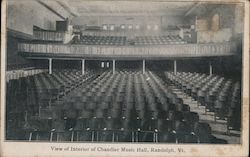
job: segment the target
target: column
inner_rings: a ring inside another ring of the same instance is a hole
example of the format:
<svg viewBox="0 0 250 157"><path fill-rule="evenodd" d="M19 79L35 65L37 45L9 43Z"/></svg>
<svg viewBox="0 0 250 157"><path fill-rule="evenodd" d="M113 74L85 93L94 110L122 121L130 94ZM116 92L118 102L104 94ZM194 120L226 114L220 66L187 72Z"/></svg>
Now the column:
<svg viewBox="0 0 250 157"><path fill-rule="evenodd" d="M113 60L113 74L115 74L115 60Z"/></svg>
<svg viewBox="0 0 250 157"><path fill-rule="evenodd" d="M85 73L85 59L82 59L82 75L86 74Z"/></svg>
<svg viewBox="0 0 250 157"><path fill-rule="evenodd" d="M143 75L145 72L145 60L143 60Z"/></svg>
<svg viewBox="0 0 250 157"><path fill-rule="evenodd" d="M174 62L174 74L177 74L177 63L175 59Z"/></svg>
<svg viewBox="0 0 250 157"><path fill-rule="evenodd" d="M52 74L52 58L49 58L49 74Z"/></svg>
<svg viewBox="0 0 250 157"><path fill-rule="evenodd" d="M209 75L211 76L213 74L213 70L211 62L209 64Z"/></svg>

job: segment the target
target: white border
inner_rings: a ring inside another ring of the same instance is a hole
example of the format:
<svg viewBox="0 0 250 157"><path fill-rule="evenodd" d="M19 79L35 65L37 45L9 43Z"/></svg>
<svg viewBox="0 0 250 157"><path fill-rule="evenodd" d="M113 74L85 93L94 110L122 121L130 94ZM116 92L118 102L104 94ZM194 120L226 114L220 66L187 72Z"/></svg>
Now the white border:
<svg viewBox="0 0 250 157"><path fill-rule="evenodd" d="M131 144L113 143L115 144L107 143L108 144L100 143L46 143L38 142L40 143L32 142L33 143L25 142L4 142L4 127L5 95L5 65L6 56L5 52L6 48L6 0L3 0L1 4L2 11L1 22L2 22L1 29L1 97L1 132L0 136L1 140L0 151L0 156L6 157L7 156L19 157L23 156L28 157L38 156L45 157L53 156L57 157L76 156L146 156L191 156L227 156L225 157L235 156L239 157L248 156L249 142L249 2L241 0L213 1L210 0L205 2L245 2L244 32L244 36L243 71L243 106L242 108L243 112L242 119L243 123L242 136L242 144L229 144L223 145L201 144L154 144ZM119 148L123 147L132 148L138 148L138 147L151 149L152 148L165 148L174 149L177 153L148 153L126 152L107 152L99 151L91 152L53 151L51 150L51 146L64 147L62 148L73 147L82 147L86 148L103 147L109 148L107 147ZM183 153L178 153L178 148L182 148L185 152ZM181 0L184 1L195 1L193 0ZM176 2L179 0L170 0Z"/></svg>

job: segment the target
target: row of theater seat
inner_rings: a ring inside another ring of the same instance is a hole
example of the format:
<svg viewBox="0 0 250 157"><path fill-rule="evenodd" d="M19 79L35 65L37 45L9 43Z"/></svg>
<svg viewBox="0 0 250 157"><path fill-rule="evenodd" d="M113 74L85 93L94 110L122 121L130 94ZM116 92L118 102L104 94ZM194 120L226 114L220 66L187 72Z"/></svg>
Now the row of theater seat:
<svg viewBox="0 0 250 157"><path fill-rule="evenodd" d="M171 35L165 36L139 36L129 40L124 36L89 36L85 35L80 37L80 40L76 38L73 39L72 43L75 44L97 45L139 45L155 45L174 44L185 44L186 42L178 36L169 36Z"/></svg>
<svg viewBox="0 0 250 157"><path fill-rule="evenodd" d="M39 109L42 110L42 107L46 107L50 105L54 101L60 97L65 95L84 81L90 77L94 76L94 74L90 72L87 72L86 75L82 76L80 71L69 69L71 70L55 70L51 76L47 73L40 73L35 75L31 75L26 77L21 77L17 79L9 80L11 81L6 82L6 103L7 121L10 121L10 123L7 123L7 127L14 125L14 127L21 127L23 118L26 111L31 115L39 115Z"/></svg>
<svg viewBox="0 0 250 157"><path fill-rule="evenodd" d="M45 105L45 106L52 101L61 97L72 90L73 89L78 86L85 80L91 77L94 74L88 73L84 76L82 76L80 72L76 71L69 71L65 70L67 71L58 71L60 72L55 71L52 75L48 75L47 73L43 73L40 75L34 75L34 77L31 77L27 78L28 84L30 85L29 90L28 89L29 94L35 94L39 97L30 97L28 103L31 105L39 104L41 108L41 106Z"/></svg>
<svg viewBox="0 0 250 157"><path fill-rule="evenodd" d="M173 36L167 35L169 36L144 36L136 37L135 40L135 45L156 45L173 44L185 44L186 42L178 36Z"/></svg>
<svg viewBox="0 0 250 157"><path fill-rule="evenodd" d="M84 129L77 129L77 128L69 130L65 130L65 126L68 121L41 121L40 119L39 123L36 121L38 123L35 131L33 130L27 131L24 137L24 139L31 141L53 141L57 142L61 141L82 142L153 142L176 143L226 143L226 141L218 139L211 135L202 136L198 136L194 133L186 133L180 130L166 131L162 130L156 131L132 130L116 129L118 130L108 128L100 129L90 129L92 128ZM204 128L208 128L206 123L196 123L195 132L201 134L207 134L207 132L204 132ZM158 121L158 124L161 124L163 122ZM110 122L114 121L111 118ZM107 123L108 119L105 124Z"/></svg>
<svg viewBox="0 0 250 157"><path fill-rule="evenodd" d="M33 140L68 141L99 141L142 142L157 142L192 143L212 143L214 139L211 133L211 129L208 124L199 122L199 116L195 113L190 111L188 105L184 104L182 99L172 92L160 78L151 72L144 74L137 72L117 72L113 76L111 72L105 72L85 81L77 88L61 98L55 103L49 106L41 108L39 116L30 117L25 120L25 124L23 128L26 133L26 139ZM47 77L42 78L47 79Z"/></svg>
<svg viewBox="0 0 250 157"><path fill-rule="evenodd" d="M206 111L210 111L215 112L215 120L220 119L227 120L228 128L230 130L240 130L241 126L241 89L240 82L233 82L232 80L222 77L214 75L210 75L195 73L178 72L176 75L172 72L166 72L165 74L168 79L174 84L180 88L185 92L191 96L196 100L202 105L206 107Z"/></svg>
<svg viewBox="0 0 250 157"><path fill-rule="evenodd" d="M94 75L90 72L83 76L82 76L80 72L73 70L64 70L62 71L56 71L51 75L44 73L39 74L12 80L8 81L6 87L6 105L8 120L17 122L18 123L16 127L19 127L20 121L18 120L23 120L24 113L27 112L31 115L39 115L39 110L50 105L56 100L60 97L65 95L73 89L80 85L85 79L87 79ZM18 116L23 118L17 119Z"/></svg>
<svg viewBox="0 0 250 157"><path fill-rule="evenodd" d="M126 45L127 40L125 36L89 36L85 35L80 37L80 41L76 42L80 44L93 45Z"/></svg>

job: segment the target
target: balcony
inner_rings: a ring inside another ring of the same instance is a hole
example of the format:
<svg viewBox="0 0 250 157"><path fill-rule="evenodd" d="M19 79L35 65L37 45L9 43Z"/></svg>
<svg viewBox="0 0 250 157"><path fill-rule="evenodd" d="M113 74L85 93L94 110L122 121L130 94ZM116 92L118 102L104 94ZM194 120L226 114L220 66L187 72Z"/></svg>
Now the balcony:
<svg viewBox="0 0 250 157"><path fill-rule="evenodd" d="M135 45L118 46L84 45L58 44L44 44L18 43L18 49L19 53L24 56L30 58L46 58L50 57L59 58L105 58L111 58L134 59L165 59L169 58L198 57L224 56L236 55L237 47L236 43L232 42L226 42L222 43L200 44L180 44L158 45Z"/></svg>

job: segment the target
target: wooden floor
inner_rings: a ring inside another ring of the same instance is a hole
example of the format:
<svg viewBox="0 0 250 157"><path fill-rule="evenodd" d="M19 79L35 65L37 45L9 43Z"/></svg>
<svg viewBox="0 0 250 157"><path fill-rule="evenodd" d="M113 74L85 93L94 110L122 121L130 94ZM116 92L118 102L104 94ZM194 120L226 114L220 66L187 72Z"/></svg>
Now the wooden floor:
<svg viewBox="0 0 250 157"><path fill-rule="evenodd" d="M198 113L200 118L200 122L205 122L209 124L211 126L212 130L212 134L216 137L222 139L227 140L228 144L239 144L241 141L240 135L240 131L230 131L230 134L227 133L227 124L226 120L216 120L215 122L214 112L206 112L205 110L205 106L200 106L198 102L194 100L194 99L175 87L173 86L171 86L171 87L176 94L180 97L183 98L184 104L189 104L190 108L190 111Z"/></svg>

